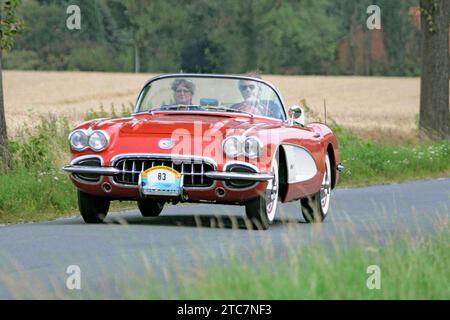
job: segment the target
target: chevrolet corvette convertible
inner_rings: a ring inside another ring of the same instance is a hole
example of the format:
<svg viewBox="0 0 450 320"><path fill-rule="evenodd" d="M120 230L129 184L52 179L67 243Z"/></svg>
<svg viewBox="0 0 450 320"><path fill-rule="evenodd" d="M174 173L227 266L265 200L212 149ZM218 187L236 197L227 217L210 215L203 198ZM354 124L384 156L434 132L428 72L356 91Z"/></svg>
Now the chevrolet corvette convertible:
<svg viewBox="0 0 450 320"><path fill-rule="evenodd" d="M255 77L223 75L187 74L170 74L156 77L148 81L139 94L133 114L126 118L96 119L81 124L68 135L71 152L71 163L64 167L77 189L79 210L86 223L101 223L107 215L111 200L135 200L144 218L158 216L166 203L187 202L238 205L245 206L246 215L256 229L267 229L277 216L281 203L297 201L299 214L308 222L322 222L330 209L331 193L343 168L339 161L339 151L336 138L331 129L322 123L305 123L303 109L298 106L291 106L287 111L280 93L272 84Z"/></svg>

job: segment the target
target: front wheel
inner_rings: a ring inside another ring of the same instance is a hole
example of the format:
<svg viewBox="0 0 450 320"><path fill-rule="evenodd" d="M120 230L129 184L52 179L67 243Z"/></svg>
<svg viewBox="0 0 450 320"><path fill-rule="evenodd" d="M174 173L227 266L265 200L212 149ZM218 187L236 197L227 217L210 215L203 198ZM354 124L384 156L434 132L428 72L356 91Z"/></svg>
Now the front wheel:
<svg viewBox="0 0 450 320"><path fill-rule="evenodd" d="M268 229L269 225L273 223L277 211L278 203L279 184L278 163L278 159L276 155L272 163L272 167L271 171L274 176L274 178L268 182L265 193L260 195L256 198L246 203L245 207L246 211L247 218L251 220L252 224L258 229L264 230Z"/></svg>
<svg viewBox="0 0 450 320"><path fill-rule="evenodd" d="M78 202L79 210L83 219L87 223L102 223L107 215L110 205L110 200L107 198L95 196L88 194L78 190L77 195L78 193Z"/></svg>
<svg viewBox="0 0 450 320"><path fill-rule="evenodd" d="M325 171L320 190L315 194L306 198L301 199L301 206L302 214L307 223L322 222L326 218L329 208L330 204L331 192L331 169L330 158L327 152L325 160Z"/></svg>
<svg viewBox="0 0 450 320"><path fill-rule="evenodd" d="M160 201L157 201L149 199L138 200L138 207L143 217L154 217L159 216L159 215L162 211L164 206L164 202Z"/></svg>

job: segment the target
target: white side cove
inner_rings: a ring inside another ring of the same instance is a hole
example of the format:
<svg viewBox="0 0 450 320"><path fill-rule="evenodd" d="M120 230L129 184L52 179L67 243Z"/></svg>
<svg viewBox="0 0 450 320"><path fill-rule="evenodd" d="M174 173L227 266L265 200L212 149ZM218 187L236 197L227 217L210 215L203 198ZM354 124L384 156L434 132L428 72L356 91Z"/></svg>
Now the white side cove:
<svg viewBox="0 0 450 320"><path fill-rule="evenodd" d="M306 181L314 177L318 172L316 164L314 159L310 153L304 148L293 145L282 145L285 151L287 163L287 173L288 183L295 183L299 182Z"/></svg>

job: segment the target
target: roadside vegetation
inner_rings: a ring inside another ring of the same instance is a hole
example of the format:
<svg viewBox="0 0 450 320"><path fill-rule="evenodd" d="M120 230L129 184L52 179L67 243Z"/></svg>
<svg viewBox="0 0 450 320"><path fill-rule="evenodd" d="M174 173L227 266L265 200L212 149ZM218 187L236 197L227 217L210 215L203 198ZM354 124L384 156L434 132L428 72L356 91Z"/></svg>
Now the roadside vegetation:
<svg viewBox="0 0 450 320"><path fill-rule="evenodd" d="M60 169L68 162L69 150L67 138L72 126L68 119L49 115L38 120L34 119L35 124L33 128L25 127L18 130L15 136L10 138L10 148L14 169L7 174L0 174L0 223L15 223L45 220L77 214L76 191L66 174ZM436 142L406 143L395 145L379 142L373 142L359 138L346 129L334 124L334 130L338 137L342 161L346 168L341 177L339 187L361 186L439 177L450 175L450 141ZM91 110L85 116L86 120L100 117L121 116L128 116L131 111L128 107L108 110L102 107L98 110ZM128 206L134 204L113 202L114 208Z"/></svg>
<svg viewBox="0 0 450 320"><path fill-rule="evenodd" d="M364 186L372 184L383 184L390 183L450 176L450 141L446 140L439 142L423 142L415 143L411 142L405 143L374 142L362 139L342 127L335 126L333 130L337 136L338 142L340 149L340 158L346 169L342 175L339 186Z"/></svg>
<svg viewBox="0 0 450 320"><path fill-rule="evenodd" d="M158 286L156 279L146 286L146 292L136 296L134 291L132 298L161 299L315 299L450 299L450 278L448 274L450 233L447 225L443 224L436 234L429 238L418 235L404 234L386 241L385 245L373 247L359 243L349 249L337 244L332 250L326 250L323 245L305 246L291 245L292 250L285 258L277 259L271 258L270 252L266 252L256 261L247 262L246 259L233 259L225 269L221 266L208 266L207 270L200 268L188 273L182 272L167 280L165 285ZM375 281L375 267L379 267L380 283Z"/></svg>
<svg viewBox="0 0 450 320"><path fill-rule="evenodd" d="M57 118L51 114L34 121L37 125L33 128L25 127L18 130L15 136L8 141L12 157L13 169L6 174L0 172L0 223L16 223L40 221L74 215L77 211L77 201L76 190L66 173L61 168L68 163L70 151L67 138L72 128L68 118ZM102 107L97 111L92 110L86 113L85 120L103 117L118 116L116 117L128 116L132 110L123 106L118 112L112 106L111 111L107 111ZM112 209L131 205L127 202L112 202Z"/></svg>

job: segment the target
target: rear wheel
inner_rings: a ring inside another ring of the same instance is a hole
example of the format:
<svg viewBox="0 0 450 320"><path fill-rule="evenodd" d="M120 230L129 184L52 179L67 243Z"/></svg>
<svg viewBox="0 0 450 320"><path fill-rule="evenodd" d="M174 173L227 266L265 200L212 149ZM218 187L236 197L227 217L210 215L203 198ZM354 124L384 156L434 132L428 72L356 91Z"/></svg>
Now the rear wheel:
<svg viewBox="0 0 450 320"><path fill-rule="evenodd" d="M274 178L268 182L265 193L250 201L246 203L245 209L247 218L251 220L252 223L255 228L264 230L268 228L273 222L277 211L278 205L279 182L278 165L278 157L276 156L272 163L272 167L271 171L274 176Z"/></svg>
<svg viewBox="0 0 450 320"><path fill-rule="evenodd" d="M159 201L148 199L141 199L143 200L138 200L138 207L143 217L154 217L159 216L159 215L162 211L164 206L164 202L163 201Z"/></svg>
<svg viewBox="0 0 450 320"><path fill-rule="evenodd" d="M331 195L331 167L330 158L327 152L325 160L325 171L320 190L315 194L307 198L301 199L301 207L302 213L304 218L308 223L321 222L326 218L329 208Z"/></svg>
<svg viewBox="0 0 450 320"><path fill-rule="evenodd" d="M87 223L102 223L107 215L110 205L110 199L91 195L78 190L77 195L78 193L78 202L79 210L83 219Z"/></svg>

